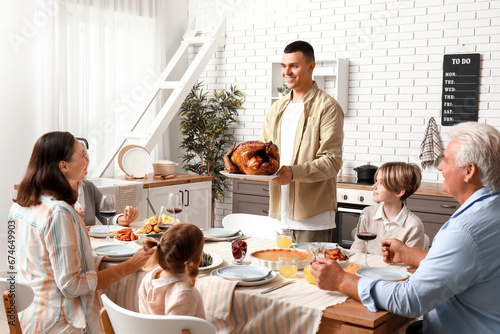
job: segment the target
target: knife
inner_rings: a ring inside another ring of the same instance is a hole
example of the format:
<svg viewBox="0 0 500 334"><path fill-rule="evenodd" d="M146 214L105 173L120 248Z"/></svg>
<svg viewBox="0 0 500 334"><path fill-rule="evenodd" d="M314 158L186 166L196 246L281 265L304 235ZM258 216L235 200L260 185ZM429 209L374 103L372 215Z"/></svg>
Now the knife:
<svg viewBox="0 0 500 334"><path fill-rule="evenodd" d="M275 286L265 290L260 293L263 294L264 294L275 290L280 288L284 286L296 282L293 280L289 280L291 281L287 281Z"/></svg>

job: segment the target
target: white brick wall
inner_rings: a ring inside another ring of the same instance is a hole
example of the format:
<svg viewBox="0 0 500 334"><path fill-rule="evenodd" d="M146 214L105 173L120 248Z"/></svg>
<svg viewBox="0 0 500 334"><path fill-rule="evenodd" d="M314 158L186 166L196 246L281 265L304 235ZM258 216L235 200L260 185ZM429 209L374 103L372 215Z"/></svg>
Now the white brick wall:
<svg viewBox="0 0 500 334"><path fill-rule="evenodd" d="M240 113L241 124L233 127L237 142L258 139L264 118L271 104L271 61L280 61L283 48L292 41L302 39L312 43L318 58L350 58L349 111L345 118L344 174L354 174L352 168L369 162L378 165L388 161L400 160L419 163L419 148L429 117L434 117L438 123L444 148L448 141L446 134L448 127L441 127L442 60L445 53L478 53L482 54L479 121L488 123L500 128L500 1L470 0L425 0L415 1L367 0L347 1L313 0L272 1L258 0L189 0L189 17L196 17L197 26L216 25L223 7L227 11L227 45L215 55L201 78L207 85L207 89L221 89L235 83L246 95L245 110ZM231 212L232 199L230 190L225 200L216 207L216 223ZM443 181L436 167L423 171L424 181L434 182Z"/></svg>

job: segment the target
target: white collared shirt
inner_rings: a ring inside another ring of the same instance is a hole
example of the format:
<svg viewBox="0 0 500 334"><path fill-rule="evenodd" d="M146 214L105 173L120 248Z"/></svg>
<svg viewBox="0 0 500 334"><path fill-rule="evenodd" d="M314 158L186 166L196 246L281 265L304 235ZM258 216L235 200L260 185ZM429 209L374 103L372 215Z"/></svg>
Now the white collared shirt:
<svg viewBox="0 0 500 334"><path fill-rule="evenodd" d="M375 214L374 219L375 220L382 220L386 231L388 231L396 227L396 224L402 227L403 227L405 221L408 215L408 209L405 203L403 203L403 207L399 213L393 221L389 221L386 217L383 208L384 204L382 203L378 208Z"/></svg>

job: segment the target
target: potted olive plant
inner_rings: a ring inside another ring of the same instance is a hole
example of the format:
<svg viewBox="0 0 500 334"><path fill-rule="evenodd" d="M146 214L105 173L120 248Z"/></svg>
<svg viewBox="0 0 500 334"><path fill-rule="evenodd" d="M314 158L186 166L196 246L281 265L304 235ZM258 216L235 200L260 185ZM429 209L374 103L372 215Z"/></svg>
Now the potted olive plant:
<svg viewBox="0 0 500 334"><path fill-rule="evenodd" d="M220 92L214 91L213 97L208 97L209 91L204 91L202 87L203 83L197 83L193 87L181 106L179 113L180 119L180 131L183 136L180 146L186 152L181 155L184 165L183 169L199 175L206 175L213 176L212 185L212 212L211 223L214 227L214 217L215 200L221 200L228 188L225 176L220 173L224 168L223 156L234 142L234 137L230 130L231 125L237 122L238 109L245 109L241 106L243 99L243 93L232 85L228 90L224 89Z"/></svg>

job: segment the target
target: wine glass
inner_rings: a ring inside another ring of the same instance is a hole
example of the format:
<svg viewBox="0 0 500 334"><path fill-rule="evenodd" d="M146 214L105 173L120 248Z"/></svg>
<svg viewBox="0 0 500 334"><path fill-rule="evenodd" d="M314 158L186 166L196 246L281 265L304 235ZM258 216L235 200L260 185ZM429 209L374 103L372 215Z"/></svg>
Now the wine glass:
<svg viewBox="0 0 500 334"><path fill-rule="evenodd" d="M117 212L116 198L115 195L111 194L107 194L102 196L99 209L101 216L105 217L106 218L107 226L107 234L106 241L110 241L109 221L111 217L113 217Z"/></svg>
<svg viewBox="0 0 500 334"><path fill-rule="evenodd" d="M167 199L167 211L173 215L174 221L173 223L176 224L177 222L176 215L182 212L182 203L180 199L180 197L178 193L169 193Z"/></svg>
<svg viewBox="0 0 500 334"><path fill-rule="evenodd" d="M357 238L364 241L364 245L365 261L363 267L367 267L369 266L367 260L367 247L368 241L376 239L377 235L374 231L370 228L365 220L366 219L365 215L361 212L358 222L356 233Z"/></svg>
<svg viewBox="0 0 500 334"><path fill-rule="evenodd" d="M171 225L172 224L166 223L166 219L163 219L164 215L165 216L168 211L165 206L161 206L160 208L160 212L158 216L158 220L157 227L165 232Z"/></svg>

